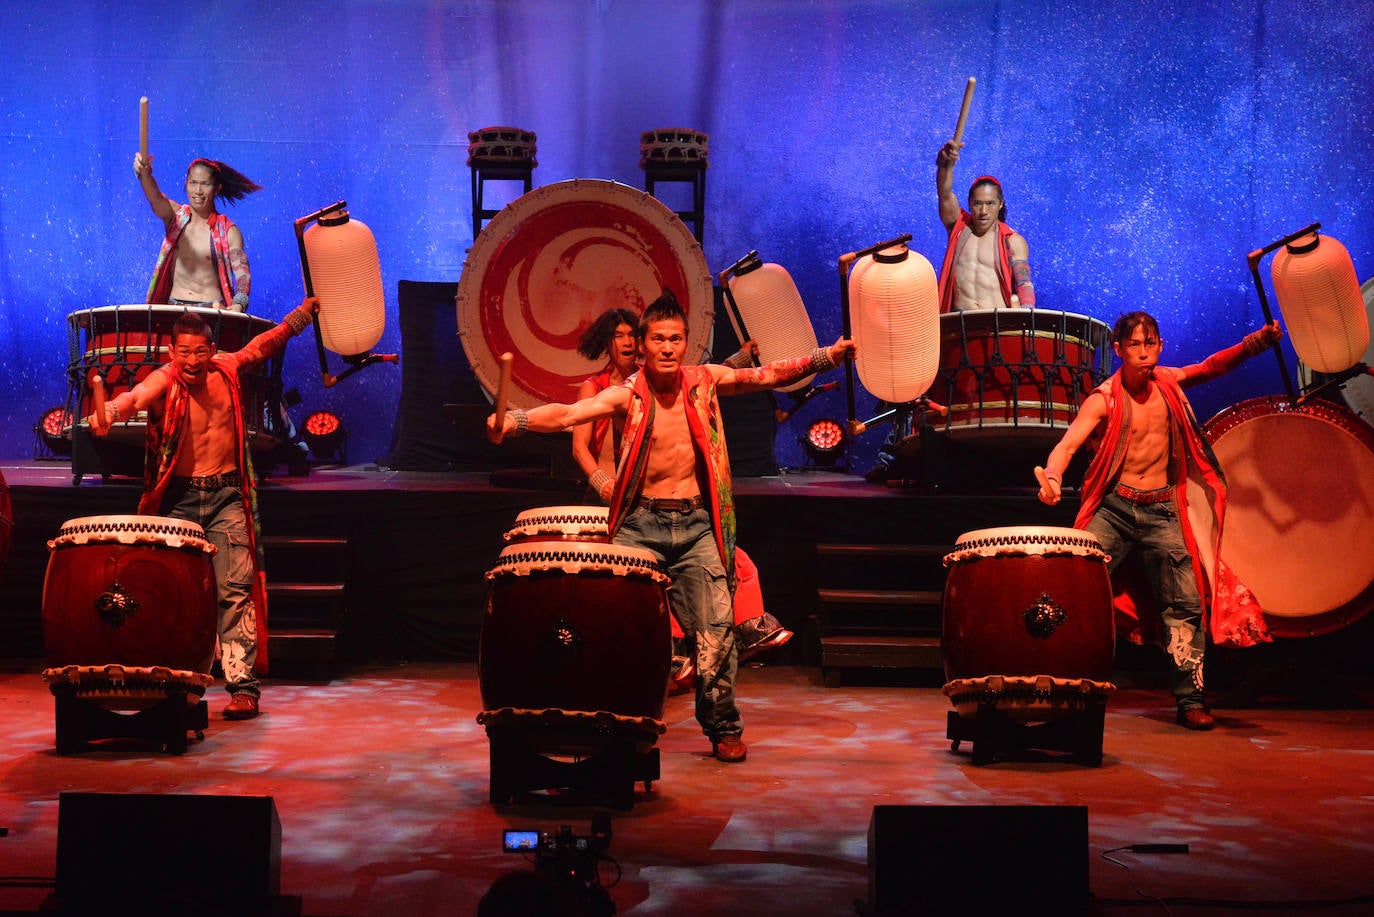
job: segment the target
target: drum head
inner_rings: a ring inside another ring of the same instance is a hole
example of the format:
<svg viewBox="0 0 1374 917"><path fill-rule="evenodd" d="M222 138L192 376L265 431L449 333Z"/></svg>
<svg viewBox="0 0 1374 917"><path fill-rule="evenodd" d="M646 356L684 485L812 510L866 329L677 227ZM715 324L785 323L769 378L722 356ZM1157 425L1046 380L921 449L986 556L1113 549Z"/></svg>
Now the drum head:
<svg viewBox="0 0 1374 917"><path fill-rule="evenodd" d="M490 395L499 385L499 355L513 353L509 404L521 407L574 400L578 385L601 367L575 353L578 340L596 318L613 307L639 314L666 288L672 291L688 314L688 350L684 363L699 363L709 344L714 312L712 279L699 243L677 215L648 193L612 181L578 179L537 188L504 207L478 235L463 268L456 301L460 338L474 374Z"/></svg>
<svg viewBox="0 0 1374 917"><path fill-rule="evenodd" d="M1367 613L1374 604L1374 552L1369 549L1369 537L1374 528L1374 430L1341 406L1315 401L1297 407L1285 397L1276 396L1245 401L1214 416L1204 427L1227 479L1228 497L1220 554L1221 558L1254 593L1275 636L1307 637L1339 629Z"/></svg>

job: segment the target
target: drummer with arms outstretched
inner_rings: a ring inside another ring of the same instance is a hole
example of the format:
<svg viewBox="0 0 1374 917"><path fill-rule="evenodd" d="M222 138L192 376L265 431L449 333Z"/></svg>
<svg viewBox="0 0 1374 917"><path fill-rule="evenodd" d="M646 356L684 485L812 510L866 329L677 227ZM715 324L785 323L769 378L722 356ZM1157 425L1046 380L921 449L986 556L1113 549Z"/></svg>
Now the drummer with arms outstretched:
<svg viewBox="0 0 1374 917"><path fill-rule="evenodd" d="M1171 667L1178 724L1193 730L1210 730L1215 723L1205 704L1203 665L1208 632L1215 643L1245 647L1270 640L1259 606L1250 592L1218 559L1210 570L1199 563L1199 540L1210 550L1203 556L1217 557L1227 486L1208 444L1199 429L1183 389L1219 377L1279 341L1282 332L1275 321L1199 363L1180 368L1157 365L1163 345L1156 320L1143 310L1123 315L1112 331L1113 348L1122 367L1090 393L1043 468L1036 467L1040 501L1053 506L1061 500L1062 476L1077 451L1095 433L1101 440L1086 472L1075 526L1095 534L1109 556L1120 626L1135 643L1151 637L1164 645ZM1207 499L1189 507L1189 483ZM1134 555L1134 578L1121 563ZM1145 612L1152 605L1158 609L1158 622Z"/></svg>
<svg viewBox="0 0 1374 917"><path fill-rule="evenodd" d="M176 204L161 191L153 174L152 157L141 151L135 154L133 168L153 212L164 224L165 234L147 296L147 302L219 308L242 312L248 311L251 276L242 233L230 219L216 211L216 200L236 201L262 187L222 162L200 158L194 160L187 170L185 187L188 203Z"/></svg>
<svg viewBox="0 0 1374 917"><path fill-rule="evenodd" d="M956 138L944 144L938 152L936 180L940 217L948 234L947 250L939 274L940 312L950 311L1035 306L1035 291L1031 282L1026 239L1006 224L1006 208L1000 182L988 174L977 178L968 191L968 210L963 209L953 191L953 169L964 143Z"/></svg>
<svg viewBox="0 0 1374 917"><path fill-rule="evenodd" d="M668 598L674 614L696 646L696 718L712 745L713 756L723 762L743 762L747 753L733 690L738 660L731 597L735 581L735 518L731 477L718 396L768 390L789 384L811 374L832 369L855 351L853 342L842 339L807 356L742 369L719 364L683 365L687 347L687 315L671 292L667 290L644 311L637 330L644 359L643 368L621 383L572 404L548 404L526 411L517 408L488 418L488 436L495 441L526 431L554 433L603 418L624 417L622 444L611 496L608 524L614 543L646 549L656 556L672 580ZM497 397L498 413L506 395L502 390Z"/></svg>
<svg viewBox="0 0 1374 917"><path fill-rule="evenodd" d="M246 437L239 372L282 352L288 341L311 324L319 304L309 296L278 325L254 337L240 351L217 352L212 329L199 312L188 310L173 324L169 362L155 370L134 387L105 403L98 387L93 413L87 420L92 434L106 436L112 423L128 420L141 410L148 413L144 492L138 507L139 514L168 516L198 523L217 550L212 560L217 586L220 659L230 700L222 714L226 719L248 719L258 716L260 691L256 670L266 589L258 570L253 519L255 481Z"/></svg>

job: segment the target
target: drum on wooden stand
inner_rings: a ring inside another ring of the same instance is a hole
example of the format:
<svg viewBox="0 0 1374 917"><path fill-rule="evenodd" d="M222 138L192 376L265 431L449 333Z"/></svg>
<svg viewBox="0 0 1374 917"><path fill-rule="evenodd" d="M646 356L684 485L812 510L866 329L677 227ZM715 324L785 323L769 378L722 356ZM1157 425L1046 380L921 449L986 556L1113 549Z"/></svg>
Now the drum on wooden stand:
<svg viewBox="0 0 1374 917"><path fill-rule="evenodd" d="M950 739L974 739L974 763L985 763L1010 745L1072 751L1085 763L1100 764L1102 718L1107 697L1116 689L1110 679L1115 647L1115 632L1107 557L1094 535L1077 529L1023 526L980 530L963 534L943 561L948 568L942 604L942 644L947 682L942 689L956 709L949 714ZM1087 720L1038 734L1019 728L1029 724L1051 724L1087 713Z"/></svg>
<svg viewBox="0 0 1374 917"><path fill-rule="evenodd" d="M593 788L610 794L617 807L632 805L634 780L643 779L646 787L658 776L656 738L667 729L661 718L667 694L671 657L670 616L666 593L668 581L651 552L607 543L544 540L516 542L505 547L487 576L490 588L480 636L479 679L483 709L477 720L486 727L491 747L491 802L505 803L524 790Z"/></svg>
<svg viewBox="0 0 1374 917"><path fill-rule="evenodd" d="M1374 429L1345 407L1316 399L1297 404L1283 395L1246 400L1213 416L1203 427L1227 479L1228 493L1220 556L1259 601L1269 628L1277 638L1298 638L1332 633L1365 616L1374 606L1374 553L1369 546L1374 526Z"/></svg>
<svg viewBox="0 0 1374 917"><path fill-rule="evenodd" d="M58 750L64 752L81 747L89 737L164 738L184 751L186 729L203 729L204 702L195 716L188 711L187 695L200 697L212 680L210 673L217 642L215 581L210 558L215 550L199 525L185 520L158 516L118 515L69 519L49 544L50 556L43 589L42 611L46 666L42 674L58 701ZM151 711L162 706L167 716L153 716L153 734L81 710L87 704L108 711Z"/></svg>
<svg viewBox="0 0 1374 917"><path fill-rule="evenodd" d="M1111 373L1110 328L1103 322L1086 316L1041 309L994 309L951 312L941 315L940 369L928 397L950 409L942 427L950 436L964 439L993 438L1056 442L1075 415L1086 394Z"/></svg>

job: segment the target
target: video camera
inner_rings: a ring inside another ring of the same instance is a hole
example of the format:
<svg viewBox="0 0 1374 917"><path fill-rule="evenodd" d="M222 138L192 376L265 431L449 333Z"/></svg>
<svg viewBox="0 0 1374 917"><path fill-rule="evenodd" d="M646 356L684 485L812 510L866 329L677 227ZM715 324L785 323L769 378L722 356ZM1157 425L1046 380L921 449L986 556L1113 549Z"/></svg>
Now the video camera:
<svg viewBox="0 0 1374 917"><path fill-rule="evenodd" d="M570 825L562 825L556 833L533 830L505 830L503 836L503 852L533 854L536 871L597 886L601 885L597 871L597 863L603 859L615 863L606 853L609 848L612 835L609 814L599 813L592 818L590 834L584 836L576 835Z"/></svg>

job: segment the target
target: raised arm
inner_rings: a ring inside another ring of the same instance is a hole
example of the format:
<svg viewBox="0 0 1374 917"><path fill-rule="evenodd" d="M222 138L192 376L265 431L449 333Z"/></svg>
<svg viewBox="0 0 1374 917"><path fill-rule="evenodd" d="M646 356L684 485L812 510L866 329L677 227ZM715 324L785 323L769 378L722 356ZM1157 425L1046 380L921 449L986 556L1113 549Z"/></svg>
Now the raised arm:
<svg viewBox="0 0 1374 917"><path fill-rule="evenodd" d="M1264 351L1280 340L1283 332L1276 320L1246 335L1239 343L1212 354L1203 361L1180 368L1165 368L1183 387L1189 387L1215 379L1237 368L1246 360Z"/></svg>
<svg viewBox="0 0 1374 917"><path fill-rule="evenodd" d="M724 395L731 395L770 390L793 383L809 375L828 371L840 365L846 357L855 353L856 349L853 341L841 338L828 348L818 348L808 356L771 362L762 366L737 368L729 365L711 364L709 368L717 380L718 391Z"/></svg>
<svg viewBox="0 0 1374 917"><path fill-rule="evenodd" d="M937 166L936 183L940 218L947 232L952 229L960 214L962 208L958 199L953 192L953 167L958 158L963 145L962 141L949 140L937 153L936 162Z"/></svg>
<svg viewBox="0 0 1374 917"><path fill-rule="evenodd" d="M170 224L175 215L175 206L160 189L153 174L152 155L146 157L140 152L135 154L133 168L153 212L165 224Z"/></svg>
<svg viewBox="0 0 1374 917"><path fill-rule="evenodd" d="M298 307L286 315L281 323L268 330L257 335L239 350L225 355L232 358L238 366L251 365L262 361L281 351L289 340L309 327L318 311L319 305L315 298L306 296Z"/></svg>
<svg viewBox="0 0 1374 917"><path fill-rule="evenodd" d="M1071 424L1059 442L1051 451L1044 467L1044 475L1049 487L1042 485L1038 493L1039 500L1048 505L1056 505L1061 499L1063 475L1073 457L1107 414L1107 400L1101 393L1094 391L1088 395Z"/></svg>

